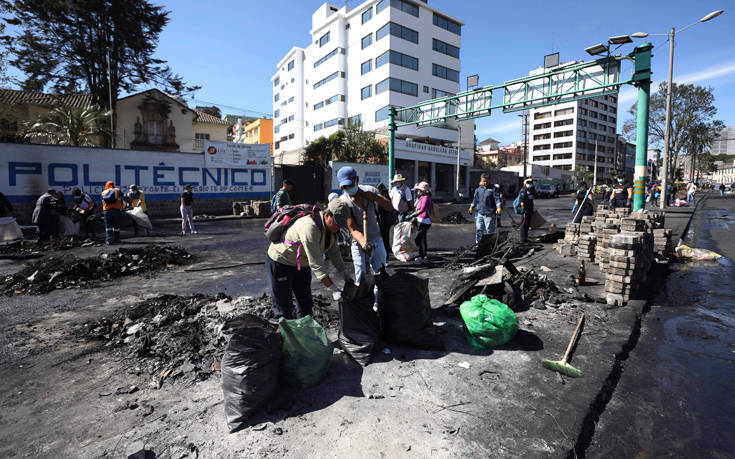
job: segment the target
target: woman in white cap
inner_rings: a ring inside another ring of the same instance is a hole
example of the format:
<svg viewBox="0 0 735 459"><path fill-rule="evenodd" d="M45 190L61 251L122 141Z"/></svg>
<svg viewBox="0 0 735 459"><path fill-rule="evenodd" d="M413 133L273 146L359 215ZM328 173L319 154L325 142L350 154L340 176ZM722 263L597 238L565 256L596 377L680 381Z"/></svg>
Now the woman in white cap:
<svg viewBox="0 0 735 459"><path fill-rule="evenodd" d="M423 264L427 262L427 233L431 225L430 215L433 207L433 202L431 196L430 185L426 182L421 182L414 187L417 194L418 198L414 214L418 222L418 233L415 241L419 251L419 256L417 260L418 264Z"/></svg>
<svg viewBox="0 0 735 459"><path fill-rule="evenodd" d="M400 222L404 221L405 217L413 208L413 197L411 191L407 185L405 185L405 178L399 173L397 173L391 182L393 186L391 188L389 192L389 196L394 209L397 211L398 217L398 221Z"/></svg>

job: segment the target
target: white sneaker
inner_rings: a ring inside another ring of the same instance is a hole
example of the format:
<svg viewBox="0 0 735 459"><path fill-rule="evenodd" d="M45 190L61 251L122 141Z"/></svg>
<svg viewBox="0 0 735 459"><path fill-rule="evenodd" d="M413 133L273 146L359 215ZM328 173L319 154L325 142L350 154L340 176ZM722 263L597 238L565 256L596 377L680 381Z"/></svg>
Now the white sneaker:
<svg viewBox="0 0 735 459"><path fill-rule="evenodd" d="M197 231L193 231L190 233L194 234L198 234L198 232Z"/></svg>

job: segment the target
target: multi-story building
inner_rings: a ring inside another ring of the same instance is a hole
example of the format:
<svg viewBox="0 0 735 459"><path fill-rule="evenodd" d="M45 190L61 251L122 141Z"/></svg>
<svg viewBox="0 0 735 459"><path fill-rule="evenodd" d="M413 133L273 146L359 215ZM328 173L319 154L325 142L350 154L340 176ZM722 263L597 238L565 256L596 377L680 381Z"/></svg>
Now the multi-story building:
<svg viewBox="0 0 735 459"><path fill-rule="evenodd" d="M271 153L273 153L273 120L266 118L258 118L244 126L241 138L241 142L248 144L271 144Z"/></svg>
<svg viewBox="0 0 735 459"><path fill-rule="evenodd" d="M724 154L735 155L735 126L728 126L723 129L712 143L711 150L711 154L716 155Z"/></svg>
<svg viewBox="0 0 735 459"><path fill-rule="evenodd" d="M271 79L273 86L274 152L277 163L299 162L302 151L308 143L322 136L326 137L348 125L359 124L366 130L374 130L382 139L387 136L388 110L391 105L398 107L412 106L424 100L454 94L460 90L460 55L462 22L438 10L423 0L368 0L355 7L338 7L325 2L312 16L309 46L292 48L278 63L278 70ZM411 181L428 180L438 193L449 193L453 188L457 154L458 130L445 125L429 127L403 127L398 129L395 144L396 169ZM474 139L474 121L460 122L462 179L465 183L473 159Z"/></svg>
<svg viewBox="0 0 735 459"><path fill-rule="evenodd" d="M617 95L605 95L529 110L529 159L535 164L550 166L561 169L593 173L595 165L595 154L597 154L597 172L598 182L601 178L608 179L615 171L616 134L617 120ZM531 75L542 73L544 68L530 72Z"/></svg>

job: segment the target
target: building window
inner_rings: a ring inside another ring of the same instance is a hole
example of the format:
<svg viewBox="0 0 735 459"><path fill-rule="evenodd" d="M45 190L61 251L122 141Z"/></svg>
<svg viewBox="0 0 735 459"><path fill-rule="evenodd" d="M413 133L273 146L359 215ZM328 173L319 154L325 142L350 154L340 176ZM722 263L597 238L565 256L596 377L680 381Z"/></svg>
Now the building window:
<svg viewBox="0 0 735 459"><path fill-rule="evenodd" d="M541 144L539 145L534 145L533 150L536 151L544 150L548 150L552 147L551 146L550 144Z"/></svg>
<svg viewBox="0 0 735 459"><path fill-rule="evenodd" d="M274 102L277 102L279 100L280 96L280 94L276 94L274 97Z"/></svg>
<svg viewBox="0 0 735 459"><path fill-rule="evenodd" d="M359 114L352 117L348 118L348 127L353 126L359 126L362 124L361 121L361 115Z"/></svg>
<svg viewBox="0 0 735 459"><path fill-rule="evenodd" d="M294 102L295 98L293 96L288 99L288 103L290 103Z"/></svg>
<svg viewBox="0 0 735 459"><path fill-rule="evenodd" d="M319 38L319 46L321 47L328 43L330 39L330 32L328 32Z"/></svg>
<svg viewBox="0 0 735 459"><path fill-rule="evenodd" d="M313 109L316 110L317 110L323 107L324 106L324 102L323 101L315 104L314 103Z"/></svg>
<svg viewBox="0 0 735 459"><path fill-rule="evenodd" d="M375 93L378 94L388 90L408 95L414 96L418 96L418 85L414 83L394 78L388 78L376 84Z"/></svg>
<svg viewBox="0 0 735 459"><path fill-rule="evenodd" d="M555 132L554 134L554 138L566 137L571 136L573 135L573 131L569 130L567 131L563 131Z"/></svg>
<svg viewBox="0 0 735 459"><path fill-rule="evenodd" d="M392 64L398 65L403 67L418 71L419 65L419 61L417 58L395 51L389 50L377 57L375 63L376 68L377 68L389 62Z"/></svg>
<svg viewBox="0 0 735 459"><path fill-rule="evenodd" d="M279 85L280 81L280 77L277 77L274 82L274 87L277 87Z"/></svg>
<svg viewBox="0 0 735 459"><path fill-rule="evenodd" d="M288 71L292 70L294 68L295 62L296 61L292 60L287 64L287 67Z"/></svg>
<svg viewBox="0 0 735 459"><path fill-rule="evenodd" d="M316 89L331 81L339 76L340 76L340 72L337 71L323 79L319 81L313 85L313 88ZM341 73L342 77L344 77L344 73Z"/></svg>
<svg viewBox="0 0 735 459"><path fill-rule="evenodd" d="M371 71L372 69L372 60L367 60L361 64L361 74L363 75Z"/></svg>
<svg viewBox="0 0 735 459"><path fill-rule="evenodd" d="M555 121L554 123L554 127L564 126L573 124L573 119L568 119L566 120Z"/></svg>
<svg viewBox="0 0 735 459"><path fill-rule="evenodd" d="M382 0L377 4L376 9L376 14L378 14L388 7L390 4L390 0Z"/></svg>
<svg viewBox="0 0 735 459"><path fill-rule="evenodd" d="M361 49L364 49L372 44L372 33L369 34L362 38L361 43Z"/></svg>
<svg viewBox="0 0 735 459"><path fill-rule="evenodd" d="M388 119L389 115L389 107L391 106L385 106L375 112L375 121L377 122L382 121Z"/></svg>
<svg viewBox="0 0 735 459"><path fill-rule="evenodd" d="M344 125L344 119L342 118L336 118L331 120L323 122L325 128L326 128L337 125Z"/></svg>
<svg viewBox="0 0 735 459"><path fill-rule="evenodd" d="M533 128L536 129L544 129L552 127L550 122L546 122L548 123L543 123L535 124Z"/></svg>
<svg viewBox="0 0 735 459"><path fill-rule="evenodd" d="M456 34L461 36L461 25L454 21L437 14L438 13L433 13L433 24L448 31Z"/></svg>
<svg viewBox="0 0 735 459"><path fill-rule="evenodd" d="M445 67L435 63L432 63L432 74L435 76L459 83L459 72L455 70Z"/></svg>
<svg viewBox="0 0 735 459"><path fill-rule="evenodd" d="M361 100L363 100L372 96L372 86L370 85L367 86L362 88L361 91Z"/></svg>
<svg viewBox="0 0 735 459"><path fill-rule="evenodd" d="M346 100L345 99L344 95L335 95L324 101L325 105L328 105L335 102L340 101L344 102Z"/></svg>
<svg viewBox="0 0 735 459"><path fill-rule="evenodd" d="M540 140L550 139L551 138L551 134L549 133L545 133L547 134L538 134L533 136L533 140L535 141Z"/></svg>
<svg viewBox="0 0 735 459"><path fill-rule="evenodd" d="M567 148L572 147L572 142L563 142L559 143L556 143L553 145L555 149L560 148Z"/></svg>
<svg viewBox="0 0 735 459"><path fill-rule="evenodd" d="M320 123L314 125L313 128L315 132L321 130L323 127L324 126Z"/></svg>
<svg viewBox="0 0 735 459"><path fill-rule="evenodd" d="M551 113L550 111L548 112L538 112L534 114L534 120L549 118L553 115Z"/></svg>
<svg viewBox="0 0 735 459"><path fill-rule="evenodd" d="M433 44L432 46L433 50L456 58L460 58L460 48L457 47L436 39L433 39Z"/></svg>
<svg viewBox="0 0 735 459"><path fill-rule="evenodd" d="M370 8L362 13L362 24L364 24L369 21L372 17L373 16L372 7L370 7Z"/></svg>
<svg viewBox="0 0 735 459"><path fill-rule="evenodd" d="M554 113L555 116L559 116L569 114L574 113L574 108L572 107L568 107L568 108L557 110Z"/></svg>
<svg viewBox="0 0 735 459"><path fill-rule="evenodd" d="M335 48L334 50L329 53L325 56L318 60L314 63L314 68L318 67L320 65L341 51L343 54L345 49L341 48Z"/></svg>
<svg viewBox="0 0 735 459"><path fill-rule="evenodd" d="M553 159L556 160L572 159L573 154L571 153L566 153L562 154L559 154L553 155Z"/></svg>
<svg viewBox="0 0 735 459"><path fill-rule="evenodd" d="M280 109L277 109L274 113L274 118L278 118L280 114Z"/></svg>
<svg viewBox="0 0 735 459"><path fill-rule="evenodd" d="M400 25L392 22L389 23L379 29L376 33L376 41L390 34L399 38L418 44L419 39L418 36L418 32L414 30Z"/></svg>
<svg viewBox="0 0 735 459"><path fill-rule="evenodd" d="M587 115L587 109L581 108L580 111L581 114L583 115Z"/></svg>
<svg viewBox="0 0 735 459"><path fill-rule="evenodd" d="M533 156L533 160L536 161L543 161L550 160L550 155L539 155L537 156Z"/></svg>
<svg viewBox="0 0 735 459"><path fill-rule="evenodd" d="M450 92L449 92L438 89L432 88L432 98L436 98L453 96L455 94Z"/></svg>
<svg viewBox="0 0 735 459"><path fill-rule="evenodd" d="M278 125L277 124L274 128L274 133L276 133L276 134L280 132L280 126Z"/></svg>
<svg viewBox="0 0 735 459"><path fill-rule="evenodd" d="M611 123L615 124L616 122L616 118L611 116L609 118L608 116L608 121Z"/></svg>

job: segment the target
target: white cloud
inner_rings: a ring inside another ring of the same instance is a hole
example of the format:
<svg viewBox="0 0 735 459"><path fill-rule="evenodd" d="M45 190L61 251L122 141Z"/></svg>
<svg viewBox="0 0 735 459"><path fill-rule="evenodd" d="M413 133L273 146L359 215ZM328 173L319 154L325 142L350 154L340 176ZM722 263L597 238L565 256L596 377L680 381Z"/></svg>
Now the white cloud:
<svg viewBox="0 0 735 459"><path fill-rule="evenodd" d="M711 80L728 75L735 74L735 61L715 66L702 70L681 75L674 77L674 82L681 84L688 84ZM636 101L637 97L637 89L627 86L619 92L618 104L627 104ZM652 83L651 92L652 94L658 90L659 82Z"/></svg>

